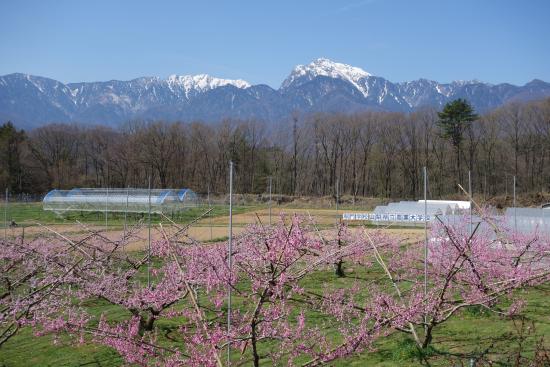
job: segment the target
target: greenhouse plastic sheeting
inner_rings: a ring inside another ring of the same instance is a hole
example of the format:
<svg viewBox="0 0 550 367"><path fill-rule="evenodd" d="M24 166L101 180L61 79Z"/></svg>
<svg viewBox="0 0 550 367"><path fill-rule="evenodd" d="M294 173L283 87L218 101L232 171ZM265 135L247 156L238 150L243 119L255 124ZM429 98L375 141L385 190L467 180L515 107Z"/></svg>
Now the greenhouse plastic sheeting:
<svg viewBox="0 0 550 367"><path fill-rule="evenodd" d="M182 210L196 205L197 197L195 193L188 189L177 190L167 189L125 189L115 188L111 189L103 188L98 189L82 188L77 188L70 190L52 190L43 199L43 209L60 213L68 211L120 212L147 213L150 207L151 213L167 213Z"/></svg>
<svg viewBox="0 0 550 367"><path fill-rule="evenodd" d="M507 208L505 215L505 221L507 226L511 229L517 229L518 232L525 234L533 233L537 231L540 233L550 234L550 209L534 208L523 208L519 207L513 208Z"/></svg>
<svg viewBox="0 0 550 367"><path fill-rule="evenodd" d="M424 215L426 209L428 215L443 214L451 214L454 212L452 208L448 204L430 203L427 204L426 208L424 203L420 203L415 201L402 201L397 203L391 203L385 206L377 206L374 211L375 214L405 214Z"/></svg>
<svg viewBox="0 0 550 367"><path fill-rule="evenodd" d="M542 236L550 236L550 212L542 213L540 209L526 208L517 208L515 217L513 213L513 208L508 208L504 216L491 216L492 223L496 225L502 230L511 233L516 231L523 235L531 236L535 235ZM472 228L475 229L479 222L479 227L476 232L484 235L489 235L492 239L496 239L497 237L492 224L489 223L478 216L472 215ZM469 216L451 215L449 216L441 216L439 217L445 224L452 224L467 223ZM533 216L536 210L539 210L539 214L545 214L545 216ZM519 215L520 211L527 215ZM524 211L518 209L529 209Z"/></svg>

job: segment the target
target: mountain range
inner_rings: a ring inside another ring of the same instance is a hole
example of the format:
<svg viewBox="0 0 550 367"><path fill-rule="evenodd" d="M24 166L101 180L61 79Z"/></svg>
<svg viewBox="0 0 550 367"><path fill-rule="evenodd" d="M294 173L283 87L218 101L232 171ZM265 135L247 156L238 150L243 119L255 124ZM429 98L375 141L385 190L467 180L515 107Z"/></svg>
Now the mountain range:
<svg viewBox="0 0 550 367"><path fill-rule="evenodd" d="M423 79L407 82L394 83L382 77L373 75L357 67L320 58L308 64L296 66L277 90L265 84L252 85L244 80L219 79L205 74L180 76L172 75L165 79L154 77L143 77L128 81L82 82L65 84L49 78L18 73L0 76L0 121L10 120L20 127L31 128L52 122L74 122L86 124L100 124L113 126L133 119L183 121L198 120L213 122L226 118L253 119L275 122L288 118L295 110L303 113L326 112L352 113L369 110L409 112L428 106L439 108L447 102L457 98L466 98L480 114L511 101L526 101L550 96L550 83L536 79L522 86L505 83L495 85L474 80L444 83Z"/></svg>

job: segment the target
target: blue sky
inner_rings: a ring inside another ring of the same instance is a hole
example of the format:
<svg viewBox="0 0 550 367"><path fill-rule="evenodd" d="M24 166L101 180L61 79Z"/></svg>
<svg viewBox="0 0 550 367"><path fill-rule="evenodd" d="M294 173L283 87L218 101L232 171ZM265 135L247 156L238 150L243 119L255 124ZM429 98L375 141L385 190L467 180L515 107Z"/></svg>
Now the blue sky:
<svg viewBox="0 0 550 367"><path fill-rule="evenodd" d="M224 1L161 1L101 1L45 1L5 0L0 3L0 75L17 72L46 76L65 82L108 80L113 79L125 80L142 76L160 76L205 73L224 78L241 78L253 83L264 83L277 88L295 65L307 63L316 58L323 57L361 67L372 74L382 76L394 82L425 78L443 81L477 79L493 83L506 82L523 84L535 78L550 81L550 0L455 0L383 0L301 1L297 0L249 1L228 0Z"/></svg>

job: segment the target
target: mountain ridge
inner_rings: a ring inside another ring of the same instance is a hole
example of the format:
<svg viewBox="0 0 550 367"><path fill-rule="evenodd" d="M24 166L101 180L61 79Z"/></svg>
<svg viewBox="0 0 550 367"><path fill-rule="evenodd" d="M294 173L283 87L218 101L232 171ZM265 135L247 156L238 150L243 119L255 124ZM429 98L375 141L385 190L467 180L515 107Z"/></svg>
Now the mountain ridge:
<svg viewBox="0 0 550 367"><path fill-rule="evenodd" d="M523 101L542 98L550 96L550 84L536 78L522 86L505 83L496 84L484 83L477 80L443 83L423 78L405 82L392 82L380 76L376 76L360 68L323 58L319 58L306 65L296 65L277 90L265 84L253 84L241 79L221 79L206 74L188 75L171 75L164 79L157 77L141 77L126 81L116 80L93 82L62 83L53 79L21 73L14 73L0 76L0 120L11 120L19 126L31 128L51 122L78 122L86 124L116 125L132 119L192 120L214 121L226 118L257 119L274 122L287 118L295 111L306 113L323 112L339 112L350 113L370 110L408 112L427 106L439 108L452 99L467 98L478 112L484 112L514 100Z"/></svg>

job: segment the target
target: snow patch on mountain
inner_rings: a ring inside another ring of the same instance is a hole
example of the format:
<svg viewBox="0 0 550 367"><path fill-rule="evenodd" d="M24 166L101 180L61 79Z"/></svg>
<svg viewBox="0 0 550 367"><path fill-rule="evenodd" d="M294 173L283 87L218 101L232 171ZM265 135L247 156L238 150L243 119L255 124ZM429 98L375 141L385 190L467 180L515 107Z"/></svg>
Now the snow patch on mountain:
<svg viewBox="0 0 550 367"><path fill-rule="evenodd" d="M29 75L26 75L26 79L36 88L42 93L44 93L44 90L40 84L36 81L34 80L36 79Z"/></svg>
<svg viewBox="0 0 550 367"><path fill-rule="evenodd" d="M474 84L479 84L481 83L479 80L475 79L471 80L456 80L451 83L453 85L457 87L461 87ZM488 86L493 86L489 83L482 83Z"/></svg>
<svg viewBox="0 0 550 367"><path fill-rule="evenodd" d="M368 96L368 86L364 80L373 75L360 68L341 63L335 62L325 58L319 58L306 65L297 65L290 74L283 82L280 89L287 89L290 85L298 83L302 84L319 76L323 76L345 80L353 85L366 97Z"/></svg>
<svg viewBox="0 0 550 367"><path fill-rule="evenodd" d="M231 85L241 89L249 88L251 84L241 79L236 79L236 80L216 78L206 74L199 74L197 75L170 75L166 81L170 89L173 90L177 88L183 88L187 97L191 91L204 92L220 87L228 85Z"/></svg>

